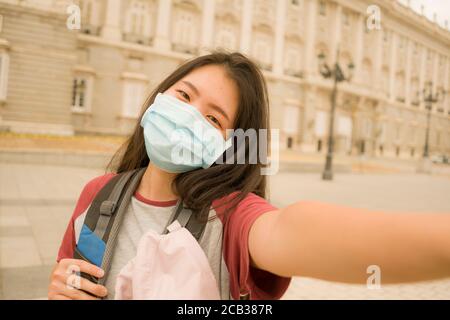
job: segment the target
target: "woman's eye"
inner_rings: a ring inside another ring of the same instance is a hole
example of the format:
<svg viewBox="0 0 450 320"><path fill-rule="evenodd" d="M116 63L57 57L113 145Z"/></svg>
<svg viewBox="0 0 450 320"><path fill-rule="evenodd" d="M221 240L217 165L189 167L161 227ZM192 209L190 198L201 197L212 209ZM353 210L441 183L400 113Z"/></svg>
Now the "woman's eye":
<svg viewBox="0 0 450 320"><path fill-rule="evenodd" d="M190 99L189 95L185 92L181 90L177 90L177 91L182 97L188 101L190 101Z"/></svg>
<svg viewBox="0 0 450 320"><path fill-rule="evenodd" d="M220 123L214 116L208 115L207 117L219 127L222 128L221 124Z"/></svg>

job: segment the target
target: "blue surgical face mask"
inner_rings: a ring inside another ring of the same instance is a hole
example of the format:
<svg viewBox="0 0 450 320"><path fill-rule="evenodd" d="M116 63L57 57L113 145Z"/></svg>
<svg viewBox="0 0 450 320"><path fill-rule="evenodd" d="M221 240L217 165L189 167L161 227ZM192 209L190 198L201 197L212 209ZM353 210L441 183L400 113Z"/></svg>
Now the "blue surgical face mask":
<svg viewBox="0 0 450 320"><path fill-rule="evenodd" d="M153 103L145 112L140 123L144 130L144 137L146 150L150 161L160 168L168 172L177 173L185 172L200 168L208 168L216 161L231 144L231 138L225 141L220 131L211 124L195 107L167 94L158 93Z"/></svg>

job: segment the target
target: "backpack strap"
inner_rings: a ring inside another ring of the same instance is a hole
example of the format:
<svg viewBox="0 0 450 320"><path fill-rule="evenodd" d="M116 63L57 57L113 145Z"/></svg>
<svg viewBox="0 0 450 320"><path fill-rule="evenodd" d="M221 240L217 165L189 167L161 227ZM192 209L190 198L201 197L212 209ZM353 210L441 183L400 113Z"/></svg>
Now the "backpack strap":
<svg viewBox="0 0 450 320"><path fill-rule="evenodd" d="M184 207L182 201L179 200L176 205L175 209L164 230L163 234L167 234L169 232L168 227L170 225L176 220L178 221L181 226L186 228L198 242L202 235L207 223L201 222L192 215L192 210Z"/></svg>
<svg viewBox="0 0 450 320"><path fill-rule="evenodd" d="M122 174L115 185L111 186L107 189L112 189L111 193L106 200L100 199L99 200L100 205L99 210L100 215L99 215L96 226L94 232L101 240L105 237L106 230L117 207L118 207L119 201L125 186L136 172L137 171L133 170Z"/></svg>

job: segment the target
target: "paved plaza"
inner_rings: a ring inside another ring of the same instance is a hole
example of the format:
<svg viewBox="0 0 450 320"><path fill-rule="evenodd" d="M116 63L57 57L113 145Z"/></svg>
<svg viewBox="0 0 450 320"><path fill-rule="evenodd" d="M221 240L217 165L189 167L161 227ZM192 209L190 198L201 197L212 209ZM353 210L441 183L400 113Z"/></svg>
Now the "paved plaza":
<svg viewBox="0 0 450 320"><path fill-rule="evenodd" d="M34 299L46 297L49 273L54 262L61 239L78 196L85 183L95 176L102 174L102 170L82 167L0 163L0 299ZM443 212L450 213L450 180L447 176L421 175L410 173L382 174L336 174L334 182L322 181L319 173L293 173L284 171L270 178L270 201L278 206L284 206L303 199L316 200L364 208L402 211ZM365 286L341 284L307 278L295 278L283 299L450 299L450 279L428 282L399 285L383 286L378 290L369 290Z"/></svg>

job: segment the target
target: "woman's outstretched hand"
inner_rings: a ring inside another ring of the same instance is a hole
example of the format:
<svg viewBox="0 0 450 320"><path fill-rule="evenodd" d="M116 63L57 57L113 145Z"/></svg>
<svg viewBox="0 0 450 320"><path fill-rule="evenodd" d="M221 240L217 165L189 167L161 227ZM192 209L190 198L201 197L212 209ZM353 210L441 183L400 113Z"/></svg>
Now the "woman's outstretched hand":
<svg viewBox="0 0 450 320"><path fill-rule="evenodd" d="M107 295L107 289L103 286L92 282L79 276L76 272L83 272L98 278L104 277L104 271L100 268L83 260L77 259L63 259L55 265L50 277L50 283L48 289L48 299L53 300L96 300Z"/></svg>

